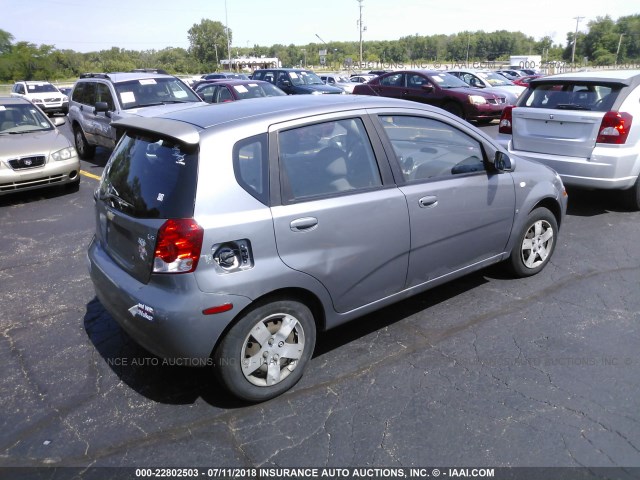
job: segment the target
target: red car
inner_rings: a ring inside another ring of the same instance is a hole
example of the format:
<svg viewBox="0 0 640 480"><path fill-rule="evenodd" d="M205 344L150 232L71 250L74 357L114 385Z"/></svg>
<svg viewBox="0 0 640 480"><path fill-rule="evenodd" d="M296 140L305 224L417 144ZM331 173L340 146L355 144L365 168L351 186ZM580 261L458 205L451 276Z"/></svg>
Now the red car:
<svg viewBox="0 0 640 480"><path fill-rule="evenodd" d="M354 88L354 94L369 95L376 95L404 99L432 105L443 109L463 119L476 121L480 123L487 123L495 119L498 121L506 104L506 96L495 93L484 92L478 89L470 88L466 83L449 73L427 70L416 70L412 71L398 71L385 74L374 79L365 84L360 84Z"/></svg>
<svg viewBox="0 0 640 480"><path fill-rule="evenodd" d="M253 98L277 96L283 96L287 94L282 90L269 82L254 80L210 80L198 82L194 87L195 92L207 103L222 103L245 99Z"/></svg>
<svg viewBox="0 0 640 480"><path fill-rule="evenodd" d="M511 81L515 84L526 87L528 87L531 80L542 77L544 75L528 75L530 76L521 77Z"/></svg>

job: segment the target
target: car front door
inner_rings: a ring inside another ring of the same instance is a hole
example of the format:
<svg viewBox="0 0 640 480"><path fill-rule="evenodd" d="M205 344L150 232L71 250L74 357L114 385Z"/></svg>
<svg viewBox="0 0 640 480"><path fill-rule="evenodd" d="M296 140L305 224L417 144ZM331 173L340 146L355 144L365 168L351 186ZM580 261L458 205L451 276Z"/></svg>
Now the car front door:
<svg viewBox="0 0 640 480"><path fill-rule="evenodd" d="M387 147L395 157L398 174L405 182L400 188L407 198L411 228L411 250L407 283L407 287L413 287L483 262L497 259L504 251L511 232L515 211L515 195L512 174L495 172L487 163L482 139L464 126L457 126L445 117L433 118L408 113L379 115L380 132L388 139Z"/></svg>
<svg viewBox="0 0 640 480"><path fill-rule="evenodd" d="M398 292L404 287L407 271L410 240L409 235L409 219L405 197L393 182L389 165L378 138L372 145L365 126L367 117L351 116L347 118L328 119L307 125L288 124L272 129L270 136L278 145L278 152L271 168L279 170L279 190L272 210L278 252L283 262L291 268L312 276L322 283L331 296L336 312L347 312Z"/></svg>

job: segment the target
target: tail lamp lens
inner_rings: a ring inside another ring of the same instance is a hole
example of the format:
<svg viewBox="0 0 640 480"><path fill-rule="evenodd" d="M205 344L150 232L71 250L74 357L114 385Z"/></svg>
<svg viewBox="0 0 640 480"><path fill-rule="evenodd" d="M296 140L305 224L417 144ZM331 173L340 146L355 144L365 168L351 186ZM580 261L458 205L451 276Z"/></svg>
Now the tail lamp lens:
<svg viewBox="0 0 640 480"><path fill-rule="evenodd" d="M615 144L625 144L627 138L632 124L632 116L628 113L622 112L609 111L604 116L601 123L596 143Z"/></svg>
<svg viewBox="0 0 640 480"><path fill-rule="evenodd" d="M201 253L204 231L193 219L170 219L165 222L159 230L157 239L153 269L154 273L187 273L195 270Z"/></svg>

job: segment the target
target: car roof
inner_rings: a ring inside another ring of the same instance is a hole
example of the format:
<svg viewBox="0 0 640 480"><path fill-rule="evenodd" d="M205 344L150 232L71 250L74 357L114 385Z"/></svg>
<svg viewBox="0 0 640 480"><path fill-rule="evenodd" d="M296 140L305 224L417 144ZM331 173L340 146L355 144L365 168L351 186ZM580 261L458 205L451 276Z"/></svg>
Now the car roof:
<svg viewBox="0 0 640 480"><path fill-rule="evenodd" d="M196 107L187 110L175 111L152 117L133 117L115 121L112 125L125 128L129 127L164 134L187 143L198 143L201 130L226 125L238 126L267 120L272 124L303 117L308 118L329 113L370 108L391 108L414 109L426 111L441 111L428 105L392 98L363 95L293 95L261 98L246 102L234 102Z"/></svg>
<svg viewBox="0 0 640 480"><path fill-rule="evenodd" d="M602 70L600 71L564 73L563 73L545 77L535 81L539 82L546 79L552 81L556 79L571 80L586 80L611 81L630 84L635 79L635 83L640 80L640 70Z"/></svg>
<svg viewBox="0 0 640 480"><path fill-rule="evenodd" d="M16 84L19 83L23 83L29 85L37 85L50 84L50 82L48 81L30 81L20 80L15 82Z"/></svg>
<svg viewBox="0 0 640 480"><path fill-rule="evenodd" d="M80 80L93 79L106 79L112 81L113 83L117 83L135 80L165 78L177 78L168 74L140 72L113 72L109 73L88 73L81 75Z"/></svg>
<svg viewBox="0 0 640 480"><path fill-rule="evenodd" d="M201 84L210 84L227 85L231 85L231 86L235 85L258 84L270 84L272 83L260 80L244 79L233 79L230 78L226 79L214 79L210 81L205 79Z"/></svg>
<svg viewBox="0 0 640 480"><path fill-rule="evenodd" d="M31 102L21 97L0 97L0 104L3 105L13 105L26 104L31 105Z"/></svg>

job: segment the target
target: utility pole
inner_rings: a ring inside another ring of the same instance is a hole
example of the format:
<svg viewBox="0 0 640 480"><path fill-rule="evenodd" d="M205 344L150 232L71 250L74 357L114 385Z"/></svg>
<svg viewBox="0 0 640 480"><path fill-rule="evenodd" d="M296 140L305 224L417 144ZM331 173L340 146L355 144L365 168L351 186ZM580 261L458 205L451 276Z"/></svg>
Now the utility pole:
<svg viewBox="0 0 640 480"><path fill-rule="evenodd" d="M586 17L582 17L578 16L579 17L573 17L576 21L576 27L573 41L572 54L572 65L575 65L575 55L577 39L578 27L580 20L584 19Z"/></svg>
<svg viewBox="0 0 640 480"><path fill-rule="evenodd" d="M361 70L363 63L363 43L362 36L363 32L362 15L362 9L363 7L362 2L365 0L357 0L359 4L359 18L358 22L359 30L359 44L360 48L359 55L359 59L360 63L359 67Z"/></svg>
<svg viewBox="0 0 640 480"><path fill-rule="evenodd" d="M228 53L228 65L229 71L232 71L231 64L231 56L230 43L230 39L228 23L227 4L226 0L225 1L225 19L227 39Z"/></svg>
<svg viewBox="0 0 640 480"><path fill-rule="evenodd" d="M615 66L617 67L618 58L622 40L624 33L621 33L620 36L617 48L615 59Z"/></svg>

